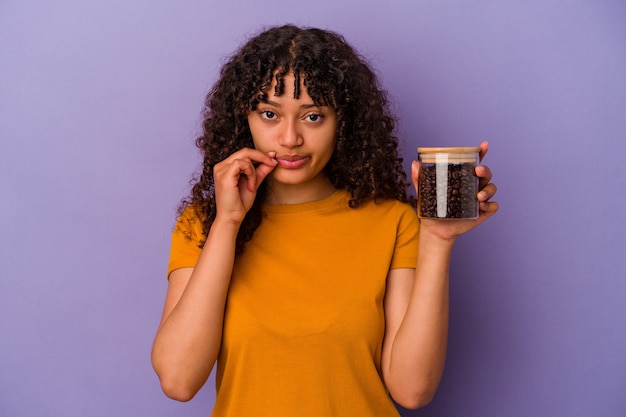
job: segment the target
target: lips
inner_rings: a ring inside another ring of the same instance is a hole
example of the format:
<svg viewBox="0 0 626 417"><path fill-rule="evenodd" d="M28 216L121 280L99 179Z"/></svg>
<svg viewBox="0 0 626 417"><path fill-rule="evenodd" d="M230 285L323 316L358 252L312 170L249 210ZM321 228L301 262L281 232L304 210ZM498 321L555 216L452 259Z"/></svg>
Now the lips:
<svg viewBox="0 0 626 417"><path fill-rule="evenodd" d="M310 158L302 156L296 155L283 155L281 156L277 156L276 159L278 163L282 168L291 169L296 169L301 167L308 162Z"/></svg>

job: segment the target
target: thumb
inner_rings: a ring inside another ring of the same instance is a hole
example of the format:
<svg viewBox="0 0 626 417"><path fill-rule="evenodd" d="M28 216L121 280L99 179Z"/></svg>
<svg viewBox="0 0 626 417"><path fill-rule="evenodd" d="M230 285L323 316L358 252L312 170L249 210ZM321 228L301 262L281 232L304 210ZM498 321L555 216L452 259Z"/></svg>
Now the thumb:
<svg viewBox="0 0 626 417"><path fill-rule="evenodd" d="M255 187L258 188L259 186L266 177L274 170L277 165L277 161L273 161L272 165L265 164L263 163L257 166L256 171L256 182Z"/></svg>
<svg viewBox="0 0 626 417"><path fill-rule="evenodd" d="M414 186L417 191L418 184L418 181L421 168L421 164L417 161L413 161L412 163L411 178Z"/></svg>

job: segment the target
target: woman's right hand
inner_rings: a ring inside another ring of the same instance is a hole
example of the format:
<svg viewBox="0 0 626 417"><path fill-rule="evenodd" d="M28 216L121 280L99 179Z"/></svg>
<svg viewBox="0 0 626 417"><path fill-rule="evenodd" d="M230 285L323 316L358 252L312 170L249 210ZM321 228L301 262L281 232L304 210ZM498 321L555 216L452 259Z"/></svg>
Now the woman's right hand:
<svg viewBox="0 0 626 417"><path fill-rule="evenodd" d="M214 166L215 197L217 206L216 221L219 219L240 224L253 203L259 186L266 177L277 165L275 158L275 152L264 153L255 149L243 148Z"/></svg>
<svg viewBox="0 0 626 417"><path fill-rule="evenodd" d="M152 353L152 362L165 393L172 398L182 401L189 401L205 383L220 352L223 329L224 310L234 263L237 232L247 212L252 206L259 186L278 164L273 152L266 153L253 149L243 148L214 166L213 170L215 187L216 217L211 226L202 251L194 267L176 269L170 274L167 294L161 324L155 338Z"/></svg>

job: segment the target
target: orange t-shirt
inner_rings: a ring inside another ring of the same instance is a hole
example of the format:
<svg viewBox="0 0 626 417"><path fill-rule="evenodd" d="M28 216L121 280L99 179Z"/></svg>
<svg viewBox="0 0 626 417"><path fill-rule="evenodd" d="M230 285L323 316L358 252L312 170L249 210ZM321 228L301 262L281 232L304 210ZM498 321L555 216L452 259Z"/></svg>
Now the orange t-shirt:
<svg viewBox="0 0 626 417"><path fill-rule="evenodd" d="M393 200L365 204L356 210L348 207L349 193L338 191L327 199L301 204L264 206L266 216L241 255L236 258L226 306L222 346L218 360L216 379L217 393L213 417L342 416L377 417L398 416L381 377L380 362L385 323L383 305L388 271L393 268L415 268L417 253L418 222L415 212L409 205ZM169 271L182 267L193 267L200 253L201 222L194 218L193 210L187 209L174 230Z"/></svg>

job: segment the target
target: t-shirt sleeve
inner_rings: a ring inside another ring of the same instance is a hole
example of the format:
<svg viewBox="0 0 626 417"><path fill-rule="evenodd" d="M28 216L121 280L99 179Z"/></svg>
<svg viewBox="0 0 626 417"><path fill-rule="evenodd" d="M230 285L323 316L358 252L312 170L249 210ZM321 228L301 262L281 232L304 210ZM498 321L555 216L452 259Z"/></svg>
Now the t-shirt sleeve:
<svg viewBox="0 0 626 417"><path fill-rule="evenodd" d="M175 225L172 235L170 254L167 276L173 271L180 268L189 267L195 267L197 261L201 252L200 244L203 239L202 226L202 222L192 207L187 207L179 217Z"/></svg>
<svg viewBox="0 0 626 417"><path fill-rule="evenodd" d="M391 264L391 269L400 268L416 268L418 246L419 224L416 212L410 205L402 203L398 203L399 217L396 239L396 244Z"/></svg>

